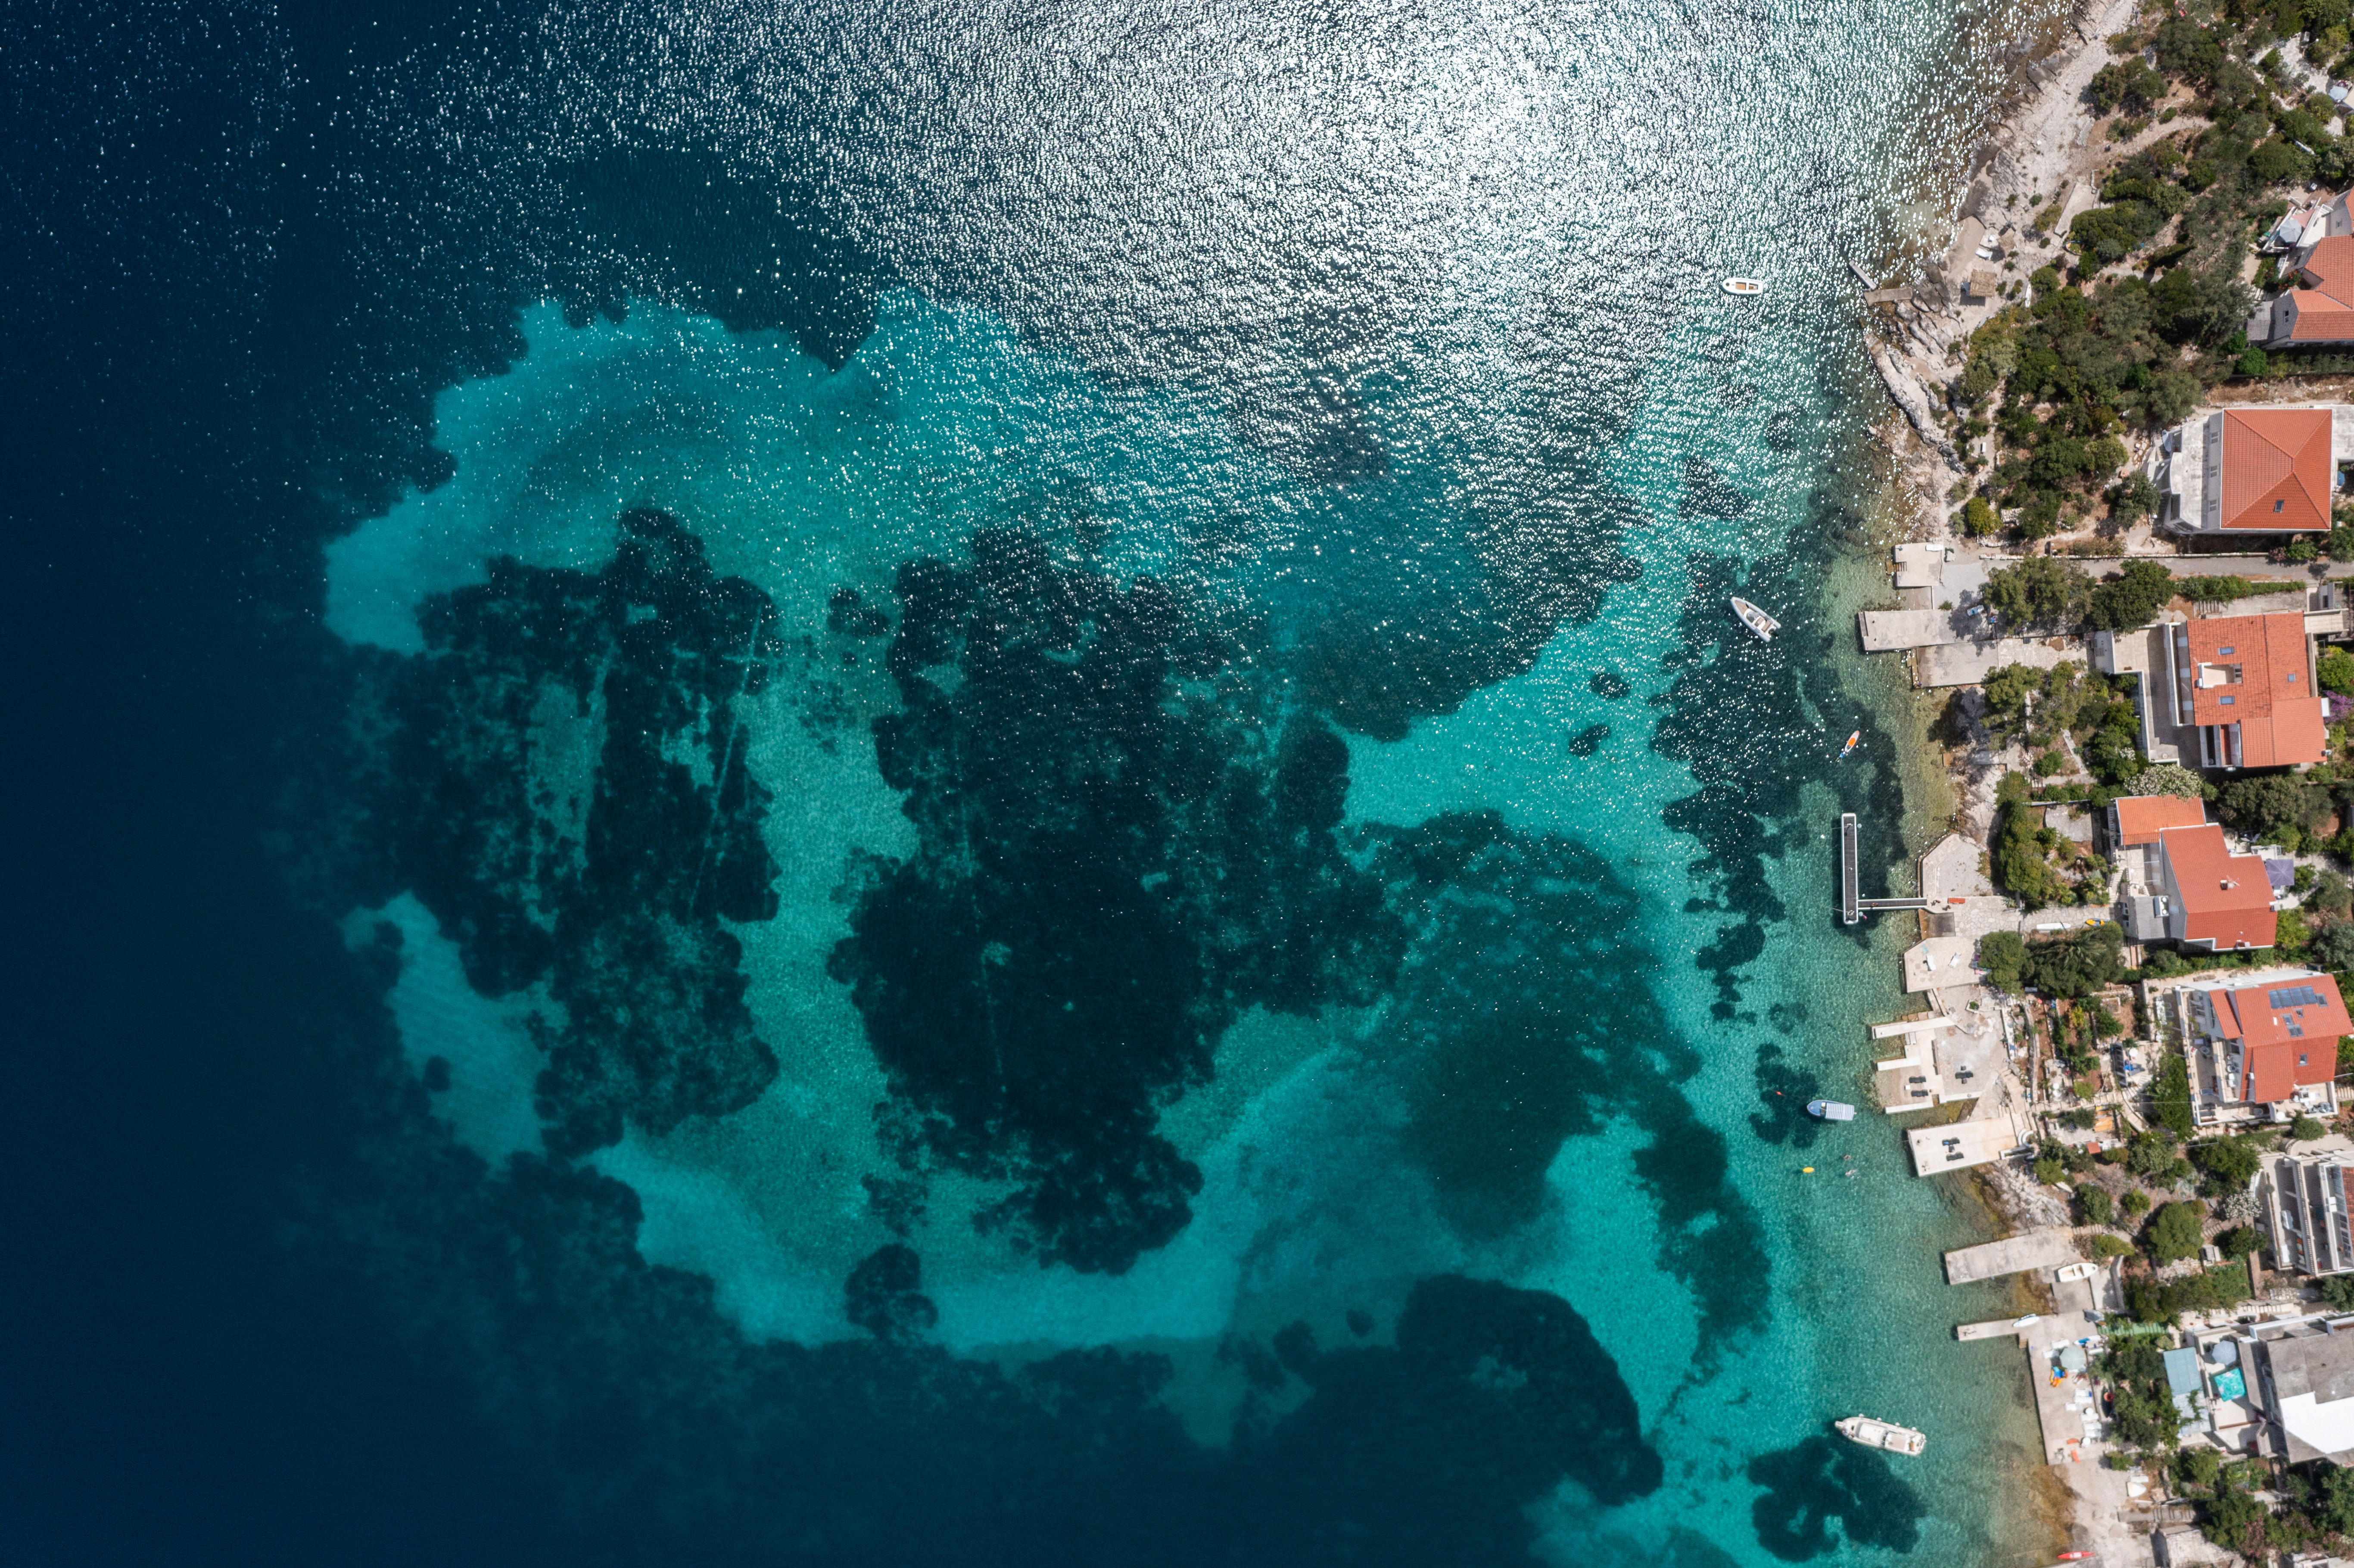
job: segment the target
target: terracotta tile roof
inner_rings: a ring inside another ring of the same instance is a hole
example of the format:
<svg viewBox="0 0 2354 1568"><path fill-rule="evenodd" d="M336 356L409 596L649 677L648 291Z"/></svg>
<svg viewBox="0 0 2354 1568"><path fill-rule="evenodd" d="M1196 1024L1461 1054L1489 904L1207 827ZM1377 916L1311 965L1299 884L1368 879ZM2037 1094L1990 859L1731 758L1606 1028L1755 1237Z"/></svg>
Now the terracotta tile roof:
<svg viewBox="0 0 2354 1568"><path fill-rule="evenodd" d="M2115 801L2120 843L2126 847L2156 843L2165 829L2202 825L2206 820L2203 800L2173 796L2124 797Z"/></svg>
<svg viewBox="0 0 2354 1568"><path fill-rule="evenodd" d="M2221 526L2225 529L2324 529L2328 527L2333 481L2332 416L2327 408L2230 409L2223 416L2221 467Z"/></svg>
<svg viewBox="0 0 2354 1568"><path fill-rule="evenodd" d="M2271 947L2276 935L2276 916L2271 907L2272 893L2261 856L2231 854L2219 825L2164 830L2159 840L2185 918L2184 939L2211 942L2219 949Z"/></svg>
<svg viewBox="0 0 2354 1568"><path fill-rule="evenodd" d="M2316 242L2303 265L2300 277L2309 287L2289 291L2296 313L2290 334L2291 343L2315 343L2354 340L2354 236L2330 235Z"/></svg>
<svg viewBox="0 0 2354 1568"><path fill-rule="evenodd" d="M2302 280L2313 289L2343 296L2354 292L2354 235L2332 235L2317 241L2301 268Z"/></svg>
<svg viewBox="0 0 2354 1568"><path fill-rule="evenodd" d="M2216 1022L2226 1037L2242 1041L2243 1051L2243 1098L2251 1103L2269 1103L2288 1098L2296 1086L2328 1082L2335 1075L2338 1040L2354 1028L2335 980L2327 974L2237 988L2214 996Z"/></svg>
<svg viewBox="0 0 2354 1568"><path fill-rule="evenodd" d="M2317 763L2325 757L2327 741L2324 700L2312 685L2302 613L2284 612L2271 615L2215 618L2190 622L2188 629L2191 662L2198 671L2192 717L2197 726L2240 726L2240 767L2259 768ZM2237 671L2238 680L2219 680Z"/></svg>

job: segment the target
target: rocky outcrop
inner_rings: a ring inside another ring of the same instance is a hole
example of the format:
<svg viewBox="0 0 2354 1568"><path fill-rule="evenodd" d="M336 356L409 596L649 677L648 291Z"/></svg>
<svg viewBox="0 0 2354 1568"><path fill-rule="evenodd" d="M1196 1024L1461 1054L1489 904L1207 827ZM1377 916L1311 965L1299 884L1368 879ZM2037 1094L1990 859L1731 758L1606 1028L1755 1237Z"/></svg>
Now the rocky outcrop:
<svg viewBox="0 0 2354 1568"><path fill-rule="evenodd" d="M1889 350L1880 344L1867 344L1872 362L1892 397L1923 440L1940 453L1947 464L1958 471L1961 465L1958 454L1936 421L1933 405L1926 391Z"/></svg>

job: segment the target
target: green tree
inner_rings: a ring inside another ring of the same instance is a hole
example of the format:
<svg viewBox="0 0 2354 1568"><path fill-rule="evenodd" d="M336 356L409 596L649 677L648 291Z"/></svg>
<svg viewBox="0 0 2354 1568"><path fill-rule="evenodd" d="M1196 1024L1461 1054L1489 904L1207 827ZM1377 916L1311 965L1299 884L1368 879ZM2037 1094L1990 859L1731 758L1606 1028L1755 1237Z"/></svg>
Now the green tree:
<svg viewBox="0 0 2354 1568"><path fill-rule="evenodd" d="M2055 556L2035 556L1988 574L1983 596L1989 608L2015 630L2040 625L2059 626L2074 622L2090 594L2090 585L2083 574Z"/></svg>
<svg viewBox="0 0 2354 1568"><path fill-rule="evenodd" d="M2200 1528L2210 1540L2238 1551L2247 1542L2249 1532L2268 1516L2264 1506L2244 1489L2227 1481L2219 1484L2210 1502L2202 1511Z"/></svg>
<svg viewBox="0 0 2354 1568"><path fill-rule="evenodd" d="M2170 16L2160 25L2154 40L2159 67L2165 71L2199 82L2211 82L2226 58L2221 38L2214 31L2194 20L2182 16Z"/></svg>
<svg viewBox="0 0 2354 1568"><path fill-rule="evenodd" d="M2341 922L2326 927L2315 936L2308 949L2308 962L2333 973L2354 970L2354 923Z"/></svg>
<svg viewBox="0 0 2354 1568"><path fill-rule="evenodd" d="M2094 588L2088 597L2085 618L2096 629L2115 631L2147 626L2175 593L2173 578L2164 565L2149 560L2129 560L2116 576Z"/></svg>
<svg viewBox="0 0 2354 1568"><path fill-rule="evenodd" d="M1973 495L1964 504L1961 520L1965 532L1972 537L1987 537L1998 532L2001 524L1999 515L1984 497Z"/></svg>
<svg viewBox="0 0 2354 1568"><path fill-rule="evenodd" d="M2110 1224L2115 1214L2113 1195L2105 1188L2087 1182L2075 1189L2074 1203L2081 1224L2091 1225L2105 1226Z"/></svg>
<svg viewBox="0 0 2354 1568"><path fill-rule="evenodd" d="M2321 914L2343 920L2354 914L2354 885L2343 875L2332 870L2324 870L2316 876L2312 886L2304 898L2305 905Z"/></svg>
<svg viewBox="0 0 2354 1568"><path fill-rule="evenodd" d="M2317 679L2326 690L2342 694L2354 695L2354 656L2344 648L2333 646L2323 652L2317 663Z"/></svg>
<svg viewBox="0 0 2354 1568"><path fill-rule="evenodd" d="M2130 526L2154 513L2160 498L2157 486L2145 473L2136 471L2128 474L2113 488L2109 495L2112 520L2123 526Z"/></svg>
<svg viewBox="0 0 2354 1568"><path fill-rule="evenodd" d="M2273 185L2307 179L2312 172L2312 158L2293 143L2282 138L2272 138L2257 147L2247 163L2250 173L2264 185ZM2252 355L2261 355L2262 350L2251 350Z"/></svg>
<svg viewBox="0 0 2354 1568"><path fill-rule="evenodd" d="M2261 1161L2260 1150L2246 1140L2233 1136L2202 1141L2192 1145L2188 1153L2192 1163L2205 1175L2209 1191L2217 1195L2243 1191L2257 1173Z"/></svg>
<svg viewBox="0 0 2354 1568"><path fill-rule="evenodd" d="M2216 1237L2215 1244L2227 1258L2242 1257L2261 1251L2264 1244L2263 1234L2253 1226L2243 1224L2226 1229Z"/></svg>
<svg viewBox="0 0 2354 1568"><path fill-rule="evenodd" d="M2332 814L2332 804L2327 790L2306 784L2292 775L2281 774L2235 779L2223 787L2218 798L2218 809L2225 823L2267 839L2281 834L2285 828L2296 827L2301 834L2320 829Z"/></svg>
<svg viewBox="0 0 2354 1568"><path fill-rule="evenodd" d="M2181 1200L2159 1205L2152 1213L2142 1233L2143 1248L2153 1263L2161 1265L2197 1256L2203 1243L2204 1205L2195 1200Z"/></svg>
<svg viewBox="0 0 2354 1568"><path fill-rule="evenodd" d="M2147 1213L2153 1203L2150 1195L2137 1188L2126 1191L2120 1199L2118 1206L2121 1213L2127 1219L2136 1219Z"/></svg>
<svg viewBox="0 0 2354 1568"><path fill-rule="evenodd" d="M2354 1468L2331 1465L2320 1477L2317 1515L2324 1528L2339 1536L2354 1535Z"/></svg>
<svg viewBox="0 0 2354 1568"><path fill-rule="evenodd" d="M2115 981L2125 972L2122 956L2123 932L2112 922L2097 922L2063 936L2030 943L2024 974L2027 982L2056 997L2075 998L2086 996Z"/></svg>

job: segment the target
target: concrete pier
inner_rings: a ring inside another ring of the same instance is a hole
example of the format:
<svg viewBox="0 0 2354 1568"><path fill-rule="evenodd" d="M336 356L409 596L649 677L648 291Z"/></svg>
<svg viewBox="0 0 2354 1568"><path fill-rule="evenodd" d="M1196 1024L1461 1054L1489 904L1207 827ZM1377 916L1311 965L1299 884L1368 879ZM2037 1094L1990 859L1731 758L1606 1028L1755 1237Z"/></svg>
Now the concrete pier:
<svg viewBox="0 0 2354 1568"><path fill-rule="evenodd" d="M2013 1319L2006 1319L1957 1325L1955 1330L1956 1340L1965 1342L1982 1340L2007 1338L2020 1339L2028 1331Z"/></svg>
<svg viewBox="0 0 2354 1568"><path fill-rule="evenodd" d="M2062 1230L2038 1230L1994 1242L1947 1252L1943 1255L1949 1284L1965 1284L2031 1270L2055 1268L2080 1261L2071 1234Z"/></svg>

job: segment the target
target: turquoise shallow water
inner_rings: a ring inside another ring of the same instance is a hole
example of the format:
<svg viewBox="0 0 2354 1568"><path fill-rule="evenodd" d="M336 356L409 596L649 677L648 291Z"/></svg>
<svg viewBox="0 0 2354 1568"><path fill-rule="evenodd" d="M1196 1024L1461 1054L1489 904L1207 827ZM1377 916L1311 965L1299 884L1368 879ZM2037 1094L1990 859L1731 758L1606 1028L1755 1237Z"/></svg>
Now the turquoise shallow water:
<svg viewBox="0 0 2354 1568"><path fill-rule="evenodd" d="M563 205L524 171L584 158L622 121L728 146L739 203L771 159L830 192L848 245L892 278L846 336L745 318L726 279L763 287L755 218L726 257L620 274L603 311L529 306L512 365L440 392L433 437L449 470L326 546L323 617L355 667L355 798L399 828L345 939L386 961L404 1065L454 1140L517 1183L545 1158L626 1185L637 1258L706 1279L717 1317L753 1344L928 1346L1021 1376L1076 1349L1163 1357L1148 1395L1201 1454L1352 1453L1331 1432L1397 1415L1330 1414L1341 1354L1423 1356L1442 1299L1465 1315L1472 1413L1437 1450L1500 1474L1526 1419L1562 1458L1500 1491L1503 1534L1560 1562L2006 1561L2034 1545L2007 1477L2028 1455L2016 1366L1950 1342L1949 1324L1999 1307L1943 1286L1935 1254L1975 1234L1949 1192L1910 1178L1889 1125L1815 1128L1795 1107L1813 1092L1867 1099L1865 1024L1893 1014L1898 929L1836 926L1830 824L1859 809L1882 857L1899 845L1898 723L1875 719L1830 570L1872 500L1851 454L1879 405L1856 346L1843 254L1893 251L1997 76L1986 22L1937 7L1669 12L1106 16L1045 38L979 11L882 35L830 16L705 13L644 60L586 25L554 28L528 141L455 66L434 88L485 189ZM1824 1423L1858 1408L1929 1430L1929 1456L1897 1467L1824 1443ZM1767 603L1787 630L1760 648L1724 612L1732 590ZM1772 280L1755 304L1715 289L1734 270ZM823 38L827 71L775 69Z"/></svg>

